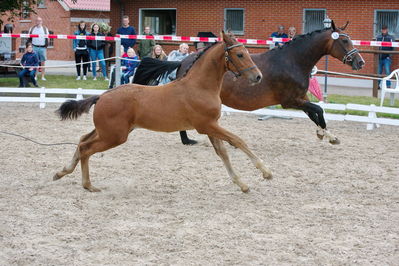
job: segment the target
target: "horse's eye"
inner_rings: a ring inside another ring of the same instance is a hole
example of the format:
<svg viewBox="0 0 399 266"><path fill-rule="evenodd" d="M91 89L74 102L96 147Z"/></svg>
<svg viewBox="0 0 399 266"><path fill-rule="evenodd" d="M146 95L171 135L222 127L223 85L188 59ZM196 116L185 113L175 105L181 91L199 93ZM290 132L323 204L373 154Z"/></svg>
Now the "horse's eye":
<svg viewBox="0 0 399 266"><path fill-rule="evenodd" d="M244 54L240 53L236 55L238 56L236 57L242 58L244 56L242 55Z"/></svg>
<svg viewBox="0 0 399 266"><path fill-rule="evenodd" d="M343 39L343 43L346 44L348 43L348 40L347 39Z"/></svg>

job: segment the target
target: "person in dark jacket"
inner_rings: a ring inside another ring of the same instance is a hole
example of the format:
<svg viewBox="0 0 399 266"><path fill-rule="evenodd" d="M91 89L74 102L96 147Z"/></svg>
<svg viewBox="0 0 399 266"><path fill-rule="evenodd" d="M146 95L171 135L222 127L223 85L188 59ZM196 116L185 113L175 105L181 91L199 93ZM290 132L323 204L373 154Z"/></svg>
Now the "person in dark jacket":
<svg viewBox="0 0 399 266"><path fill-rule="evenodd" d="M82 65L79 63L83 62L83 76L83 80L86 80L86 78L88 66L87 62L89 61L89 53L87 44L87 40L79 39L74 39L73 42L73 49L75 53L75 60L76 64L77 76L76 80L80 80L81 78L81 67ZM74 36L75 35L85 36L89 34L86 30L86 23L82 21L81 21L78 26L78 30L74 32Z"/></svg>
<svg viewBox="0 0 399 266"><path fill-rule="evenodd" d="M39 65L39 60L38 56L33 50L33 46L29 41L26 45L26 51L27 51L23 56L20 62L21 66L25 66L23 70L19 72L18 76L20 82L19 87L25 87L25 85L23 79L25 75L29 75L31 80L31 81L35 87L38 87L35 77L36 72L37 68Z"/></svg>
<svg viewBox="0 0 399 266"><path fill-rule="evenodd" d="M385 75L387 75L388 76L391 72L390 68L391 70L392 59L390 54L387 54L383 53L385 54L380 54L379 57L378 74L382 74L385 69ZM395 41L394 37L388 34L388 27L384 24L381 28L381 35L377 36L377 41L386 42L391 42ZM395 48L391 47L387 47L383 46L378 49L380 50L387 51L391 51ZM391 87L391 83L388 79L387 83L387 87Z"/></svg>
<svg viewBox="0 0 399 266"><path fill-rule="evenodd" d="M104 51L105 41L103 40L89 40L88 39L87 44L89 48L90 57L92 61L99 60L101 60L100 63L103 75L105 80L109 80L108 79L106 71L106 67L104 59ZM104 34L99 32L99 25L95 23L92 26L92 30L90 36L105 36ZM93 62L92 65L93 80L96 80L96 62Z"/></svg>
<svg viewBox="0 0 399 266"><path fill-rule="evenodd" d="M121 27L117 30L117 34L124 35L136 35L135 29L133 27L129 25L129 17L127 16L123 16L122 23L122 27ZM121 39L121 43L124 48L124 51L127 52L128 48L133 48L136 42L136 39Z"/></svg>

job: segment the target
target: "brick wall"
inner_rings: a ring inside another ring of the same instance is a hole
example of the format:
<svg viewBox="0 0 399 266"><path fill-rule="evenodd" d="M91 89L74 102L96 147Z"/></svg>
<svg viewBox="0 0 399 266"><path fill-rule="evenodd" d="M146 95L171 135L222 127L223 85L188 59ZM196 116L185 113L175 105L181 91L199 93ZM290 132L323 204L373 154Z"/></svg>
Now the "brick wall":
<svg viewBox="0 0 399 266"><path fill-rule="evenodd" d="M399 9L399 1L366 0L362 1L346 1L342 0L330 1L311 0L303 1L270 1L252 0L248 1L242 0L225 0L213 1L209 0L197 1L171 0L167 1L157 0L150 1L142 0L123 0L122 4L126 14L130 16L131 24L137 29L139 25L139 8L176 8L177 35L186 36L195 36L200 31L211 31L218 35L224 24L224 8L245 8L245 35L239 36L244 38L265 39L276 30L277 25L281 24L286 27L295 26L298 33L302 33L304 9L317 8L327 9L327 15L335 21L337 26L343 26L349 19L350 23L346 31L352 39L361 40L371 40L373 36L374 13L376 9ZM329 61L329 70L351 72L350 67L344 66L339 60L333 59ZM367 66L359 73L374 73L374 60L372 54L363 54ZM111 7L112 13L111 23L119 22L114 28L120 25L120 5L113 1ZM393 68L399 68L398 56L394 56ZM324 69L324 58L318 65L320 69ZM366 50L375 49L370 47L361 47ZM177 45L168 49L176 49ZM257 49L257 53L265 50Z"/></svg>

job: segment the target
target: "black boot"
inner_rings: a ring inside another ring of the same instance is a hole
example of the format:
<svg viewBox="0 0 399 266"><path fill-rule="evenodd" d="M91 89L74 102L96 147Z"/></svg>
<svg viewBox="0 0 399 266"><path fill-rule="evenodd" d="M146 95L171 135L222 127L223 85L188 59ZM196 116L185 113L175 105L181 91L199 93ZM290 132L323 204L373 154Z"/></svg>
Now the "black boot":
<svg viewBox="0 0 399 266"><path fill-rule="evenodd" d="M189 139L187 135L187 132L185 131L180 131L180 135L182 143L185 145L193 145L198 143L197 141Z"/></svg>

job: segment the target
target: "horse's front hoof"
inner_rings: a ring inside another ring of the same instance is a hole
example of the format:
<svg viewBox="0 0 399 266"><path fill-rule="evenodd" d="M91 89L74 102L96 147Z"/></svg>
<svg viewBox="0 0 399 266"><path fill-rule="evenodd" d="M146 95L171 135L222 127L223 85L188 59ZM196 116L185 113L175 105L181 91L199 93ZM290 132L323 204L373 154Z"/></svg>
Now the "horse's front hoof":
<svg viewBox="0 0 399 266"><path fill-rule="evenodd" d="M336 145L340 144L340 140L338 138L334 138L336 139L333 139L329 141L330 143L331 144Z"/></svg>
<svg viewBox="0 0 399 266"><path fill-rule="evenodd" d="M246 186L243 186L241 187L241 191L244 193L248 193L249 191L249 187L245 185Z"/></svg>
<svg viewBox="0 0 399 266"><path fill-rule="evenodd" d="M84 186L85 189L91 192L100 192L101 190L91 185L89 186Z"/></svg>

